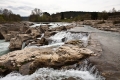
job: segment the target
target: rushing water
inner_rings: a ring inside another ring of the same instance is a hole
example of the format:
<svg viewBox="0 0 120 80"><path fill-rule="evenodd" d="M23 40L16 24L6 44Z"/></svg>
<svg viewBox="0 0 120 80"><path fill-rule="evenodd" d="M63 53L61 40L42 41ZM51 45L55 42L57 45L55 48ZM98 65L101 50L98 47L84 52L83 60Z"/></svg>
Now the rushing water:
<svg viewBox="0 0 120 80"><path fill-rule="evenodd" d="M89 38L89 34L87 33L77 33L64 31L60 31L62 32L59 32L53 36L50 37L51 41L49 44L52 45L50 44L62 43L66 41L73 40L82 40L84 43L86 47L87 45L87 43Z"/></svg>
<svg viewBox="0 0 120 80"><path fill-rule="evenodd" d="M91 65L86 59L83 64L79 65L74 64L73 66L77 69L65 69L57 70L50 68L39 68L37 71L30 75L22 75L19 73L13 73L13 72L4 77L1 77L0 80L63 80L71 77L77 80L105 80L101 75L100 77L99 71L94 67L96 66ZM84 43L86 47L87 45L87 43L90 35L88 34L90 33L78 33L65 31L61 31L54 35L49 38L50 40L49 45L41 46L39 48L42 47L47 47L58 46L63 45L65 41L74 40L82 40ZM0 55L7 53L9 44L9 42L5 42L4 40L0 40ZM52 28L56 27L57 24L57 27L61 26L62 24L61 25L59 24L50 23L51 27ZM22 46L22 50L25 46L25 41ZM44 37L44 34L39 38L37 39L42 39L40 38ZM37 24L34 26L39 26L42 24ZM29 46L32 47L36 47L38 48L37 46ZM63 25L67 25L69 24L65 24ZM33 25L32 27L34 27Z"/></svg>
<svg viewBox="0 0 120 80"><path fill-rule="evenodd" d="M94 66L90 63L88 63L90 62L86 60L81 64L77 64L71 65L73 68L69 69L64 69L64 68L60 70L56 70L51 68L39 68L37 71L30 75L26 75L24 76L19 73L11 73L4 77L1 77L0 80L60 80L67 79L71 77L77 80L105 80L105 78L101 76L100 75L99 71L94 67L96 66ZM77 69L72 69L75 68Z"/></svg>
<svg viewBox="0 0 120 80"><path fill-rule="evenodd" d="M5 40L0 40L0 56L9 52L8 45L9 47L9 42L5 42Z"/></svg>
<svg viewBox="0 0 120 80"><path fill-rule="evenodd" d="M66 41L75 40L82 40L84 44L83 44L85 48L87 46L89 37L90 36L89 33L79 33L66 31L63 31L59 32L54 35L50 37L49 38L49 44L48 45L40 46L40 47L32 45L33 46L29 46L29 45L27 46L33 48L34 47L38 48L43 47L41 48L46 47L54 47L63 45ZM41 38L37 38L40 39L41 39ZM43 36L44 36L43 34L42 38ZM24 44L23 43L23 45L24 45Z"/></svg>
<svg viewBox="0 0 120 80"><path fill-rule="evenodd" d="M17 73L13 73L9 74L5 77L1 78L0 80L61 80L67 78L72 77L78 80L80 80L82 78L84 80L96 80L96 78L87 71L82 71L76 70L70 69L72 70L56 70L49 68L40 68L40 69L36 71L36 72L31 75L22 76L21 74Z"/></svg>
<svg viewBox="0 0 120 80"><path fill-rule="evenodd" d="M70 25L71 23L59 22L52 23L54 22L47 24L40 23L38 24L35 23L35 24L29 27L34 27L44 25L49 25L49 28L54 28L64 26Z"/></svg>

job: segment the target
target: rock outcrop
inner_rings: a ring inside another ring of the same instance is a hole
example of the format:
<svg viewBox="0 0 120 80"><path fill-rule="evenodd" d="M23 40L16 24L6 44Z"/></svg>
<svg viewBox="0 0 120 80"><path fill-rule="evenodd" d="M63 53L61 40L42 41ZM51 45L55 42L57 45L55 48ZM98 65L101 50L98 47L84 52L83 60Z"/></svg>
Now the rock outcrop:
<svg viewBox="0 0 120 80"><path fill-rule="evenodd" d="M12 52L9 53L5 55L1 56L0 57L0 65L3 69L4 66L5 70L4 68L5 72L7 70L13 71L11 70L19 70L22 74L26 74L33 73L37 68L44 67L49 67L58 68L64 65L67 65L75 62L78 61L83 58L87 57L91 55L94 55L94 52L86 48L80 48L80 47L67 44L68 45L64 45L55 50L54 50L51 48L25 48L25 49ZM24 73L25 66L26 68L27 66L26 70L30 72L27 73ZM28 66L25 65L29 65L29 69Z"/></svg>
<svg viewBox="0 0 120 80"><path fill-rule="evenodd" d="M18 36L17 34L15 38L11 38L9 48L11 50L15 50L23 48L22 47L23 42L32 38L31 37L29 34L18 34Z"/></svg>
<svg viewBox="0 0 120 80"><path fill-rule="evenodd" d="M0 39L5 39L6 41L10 41L10 39L16 37L16 35L20 33L24 33L28 28L28 24L27 26L26 24L21 22L21 23L5 24L2 24L1 28L0 26Z"/></svg>

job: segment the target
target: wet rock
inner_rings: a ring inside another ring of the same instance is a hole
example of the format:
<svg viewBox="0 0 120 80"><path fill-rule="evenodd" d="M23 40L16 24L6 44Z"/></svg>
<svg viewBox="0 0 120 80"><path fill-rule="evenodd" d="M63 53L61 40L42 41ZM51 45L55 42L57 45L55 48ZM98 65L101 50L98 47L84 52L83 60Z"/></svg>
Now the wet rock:
<svg viewBox="0 0 120 80"><path fill-rule="evenodd" d="M58 32L56 31L46 31L44 34L45 37L47 38L56 34Z"/></svg>
<svg viewBox="0 0 120 80"><path fill-rule="evenodd" d="M76 80L76 79L72 77L68 77L70 78L62 79L63 80Z"/></svg>
<svg viewBox="0 0 120 80"><path fill-rule="evenodd" d="M63 39L62 37L62 42L64 42L68 39L65 37Z"/></svg>
<svg viewBox="0 0 120 80"><path fill-rule="evenodd" d="M82 78L78 78L68 77L70 78L61 79L64 80L84 80Z"/></svg>
<svg viewBox="0 0 120 80"><path fill-rule="evenodd" d="M64 26L60 26L62 27L58 27L50 29L52 31L66 31L68 29Z"/></svg>
<svg viewBox="0 0 120 80"><path fill-rule="evenodd" d="M0 31L0 39L4 39L4 37L1 33Z"/></svg>
<svg viewBox="0 0 120 80"><path fill-rule="evenodd" d="M30 63L31 65L30 61L29 63L23 65L19 68L19 72L24 75L30 74Z"/></svg>
<svg viewBox="0 0 120 80"><path fill-rule="evenodd" d="M47 25L42 25L41 24L40 29L44 31L44 32L49 30L49 26Z"/></svg>
<svg viewBox="0 0 120 80"><path fill-rule="evenodd" d="M83 47L83 41L79 40L71 40L66 42L65 43L65 44L69 44L79 46L79 47Z"/></svg>
<svg viewBox="0 0 120 80"><path fill-rule="evenodd" d="M7 32L7 28L2 26L0 29L0 33L2 36L0 37L4 37L5 40L5 37L8 31Z"/></svg>
<svg viewBox="0 0 120 80"><path fill-rule="evenodd" d="M18 34L18 36L17 34L15 38L11 38L9 48L11 50L15 50L23 48L22 47L23 42L24 42L29 39L31 39L31 36L28 34Z"/></svg>
<svg viewBox="0 0 120 80"><path fill-rule="evenodd" d="M70 25L69 26L65 26L66 29L70 29L76 26Z"/></svg>
<svg viewBox="0 0 120 80"><path fill-rule="evenodd" d="M33 28L31 31L31 35L34 39L35 38L37 37L41 35L40 34L39 30Z"/></svg>
<svg viewBox="0 0 120 80"><path fill-rule="evenodd" d="M15 23L11 24L3 24L0 28L0 35L2 35L2 38L3 36L6 41L10 41L10 39L16 37L16 34L23 33L29 28L25 26L24 27L23 23Z"/></svg>
<svg viewBox="0 0 120 80"><path fill-rule="evenodd" d="M9 41L13 36L10 34L6 34L5 37L5 41Z"/></svg>
<svg viewBox="0 0 120 80"><path fill-rule="evenodd" d="M12 50L21 49L23 41L22 41L21 37L15 37L17 38L12 38L10 41L9 49Z"/></svg>
<svg viewBox="0 0 120 80"><path fill-rule="evenodd" d="M22 26L21 28L20 26L20 31L21 33L25 33L29 28L29 27Z"/></svg>
<svg viewBox="0 0 120 80"><path fill-rule="evenodd" d="M47 39L43 37L44 38L42 38L39 40L37 40L37 43L43 45L48 45L48 40Z"/></svg>

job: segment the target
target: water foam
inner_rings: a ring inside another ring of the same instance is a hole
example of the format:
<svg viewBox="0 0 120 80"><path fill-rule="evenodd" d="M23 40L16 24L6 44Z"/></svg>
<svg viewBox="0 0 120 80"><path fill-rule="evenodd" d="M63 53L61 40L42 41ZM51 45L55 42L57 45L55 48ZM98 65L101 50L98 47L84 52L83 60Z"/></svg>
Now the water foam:
<svg viewBox="0 0 120 80"><path fill-rule="evenodd" d="M56 70L49 68L41 68L34 73L30 75L26 75L24 76L18 73L11 73L4 77L2 78L1 76L0 80L60 80L71 77L75 78L77 80L83 79L84 80L100 80L96 78L87 71L82 71L70 69L71 70Z"/></svg>

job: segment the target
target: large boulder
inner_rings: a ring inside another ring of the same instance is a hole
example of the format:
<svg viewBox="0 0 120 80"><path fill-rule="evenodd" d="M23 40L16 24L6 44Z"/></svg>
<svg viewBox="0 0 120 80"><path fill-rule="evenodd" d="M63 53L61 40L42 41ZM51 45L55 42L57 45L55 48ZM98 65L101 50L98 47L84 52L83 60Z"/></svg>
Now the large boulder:
<svg viewBox="0 0 120 80"><path fill-rule="evenodd" d="M11 38L9 48L11 50L15 50L23 48L22 47L23 42L27 41L27 40L31 39L31 36L28 34L18 34L18 36L17 34L15 38Z"/></svg>
<svg viewBox="0 0 120 80"><path fill-rule="evenodd" d="M68 45L64 45L60 47L55 50L54 50L51 48L26 48L22 50L11 52L5 55L1 56L0 57L0 66L4 67L9 70L9 68L12 72L12 70L16 70L20 69L19 70L22 74L26 74L33 73L37 68L44 67L49 67L58 68L64 65L66 65L76 62L74 61L79 61L81 59L89 56L93 54L93 51L90 50L86 48L79 48L78 46ZM6 61L8 64L8 62L11 63L6 65ZM24 73L26 69L27 73Z"/></svg>
<svg viewBox="0 0 120 80"><path fill-rule="evenodd" d="M16 38L12 38L10 41L9 49L12 50L21 49L23 41L22 41L21 37L17 36Z"/></svg>

